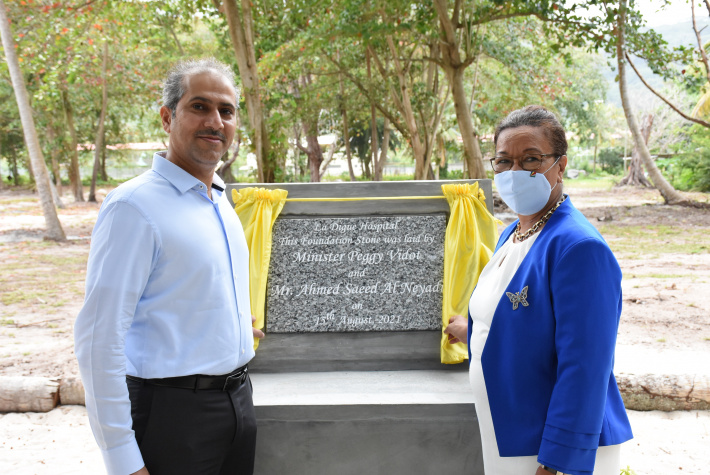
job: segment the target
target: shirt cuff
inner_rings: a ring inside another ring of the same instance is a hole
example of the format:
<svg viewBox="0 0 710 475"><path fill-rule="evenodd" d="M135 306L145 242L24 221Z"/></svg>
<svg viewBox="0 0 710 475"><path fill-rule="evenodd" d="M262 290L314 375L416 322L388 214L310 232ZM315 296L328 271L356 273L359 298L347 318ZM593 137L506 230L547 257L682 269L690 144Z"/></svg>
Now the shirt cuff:
<svg viewBox="0 0 710 475"><path fill-rule="evenodd" d="M107 469L108 475L128 475L138 471L145 466L138 444L135 440L122 446L116 447L106 450L101 450L105 465Z"/></svg>

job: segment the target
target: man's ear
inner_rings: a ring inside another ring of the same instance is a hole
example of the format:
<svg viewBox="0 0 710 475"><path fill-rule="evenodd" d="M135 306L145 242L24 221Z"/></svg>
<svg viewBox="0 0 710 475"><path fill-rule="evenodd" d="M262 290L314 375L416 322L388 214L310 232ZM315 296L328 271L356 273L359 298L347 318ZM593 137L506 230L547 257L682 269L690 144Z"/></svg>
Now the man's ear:
<svg viewBox="0 0 710 475"><path fill-rule="evenodd" d="M160 114L162 121L163 128L166 133L170 134L170 128L173 115L172 111L166 106L162 106L160 110Z"/></svg>

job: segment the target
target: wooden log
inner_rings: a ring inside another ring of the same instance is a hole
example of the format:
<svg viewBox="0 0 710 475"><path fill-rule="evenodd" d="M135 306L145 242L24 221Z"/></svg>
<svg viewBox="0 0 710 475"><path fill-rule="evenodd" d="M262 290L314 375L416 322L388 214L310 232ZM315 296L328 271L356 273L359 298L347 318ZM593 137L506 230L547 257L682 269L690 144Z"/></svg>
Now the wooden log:
<svg viewBox="0 0 710 475"><path fill-rule="evenodd" d="M58 381L42 377L0 377L0 412L49 412L58 404L59 396L59 385Z"/></svg>
<svg viewBox="0 0 710 475"><path fill-rule="evenodd" d="M710 377L706 375L667 375L645 374L641 375L627 374L617 374L617 381L626 409L644 411L657 410L664 411L687 410L710 410Z"/></svg>
<svg viewBox="0 0 710 475"><path fill-rule="evenodd" d="M83 385L81 381L78 377L70 377L60 379L59 398L59 404L64 405L85 405L85 394Z"/></svg>

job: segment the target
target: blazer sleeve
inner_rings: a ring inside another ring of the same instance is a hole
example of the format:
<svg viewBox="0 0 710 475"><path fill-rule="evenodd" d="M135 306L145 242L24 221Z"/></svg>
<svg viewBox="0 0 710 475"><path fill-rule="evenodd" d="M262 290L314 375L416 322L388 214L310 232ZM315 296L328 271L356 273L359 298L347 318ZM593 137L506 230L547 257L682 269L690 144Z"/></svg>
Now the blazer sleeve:
<svg viewBox="0 0 710 475"><path fill-rule="evenodd" d="M592 475L605 411L607 390L612 369L621 305L621 270L609 247L599 238L588 238L576 243L564 252L550 270L550 289L555 321L555 346L558 360L557 377L552 394L538 456L539 462L571 475Z"/></svg>

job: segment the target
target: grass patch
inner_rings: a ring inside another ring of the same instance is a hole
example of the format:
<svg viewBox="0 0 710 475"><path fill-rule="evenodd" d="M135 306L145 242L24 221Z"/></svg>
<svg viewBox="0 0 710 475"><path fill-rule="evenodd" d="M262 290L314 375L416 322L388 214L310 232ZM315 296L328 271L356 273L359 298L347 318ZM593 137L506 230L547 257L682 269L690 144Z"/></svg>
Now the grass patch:
<svg viewBox="0 0 710 475"><path fill-rule="evenodd" d="M38 305L48 311L64 306L72 295L81 294L85 277L86 262L88 257L88 247L62 244L48 241L30 242L12 243L0 249L0 303L7 305L15 305L25 308Z"/></svg>
<svg viewBox="0 0 710 475"><path fill-rule="evenodd" d="M639 225L627 226L615 224L604 224L599 227L599 231L605 238L614 252L628 257L649 256L658 256L662 254L704 254L710 252L707 239L707 232L703 229L682 228L665 225Z"/></svg>
<svg viewBox="0 0 710 475"><path fill-rule="evenodd" d="M34 198L22 197L20 198L0 198L0 205L6 205L18 203L29 203L35 205L36 205L38 199Z"/></svg>
<svg viewBox="0 0 710 475"><path fill-rule="evenodd" d="M601 176L595 175L590 175L586 176L581 176L575 179L565 179L565 186L571 188L589 190L600 190L609 191L622 177L610 175Z"/></svg>
<svg viewBox="0 0 710 475"><path fill-rule="evenodd" d="M650 274L644 277L646 277L660 279L670 279L674 278L693 277L691 276L676 274L665 274L659 273L657 274Z"/></svg>
<svg viewBox="0 0 710 475"><path fill-rule="evenodd" d="M2 326L9 325L14 325L15 323L15 321L11 319L8 319L4 318L0 320L0 325L4 325Z"/></svg>

